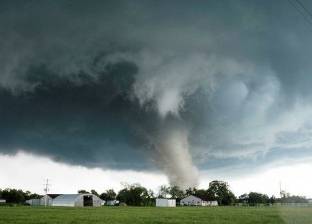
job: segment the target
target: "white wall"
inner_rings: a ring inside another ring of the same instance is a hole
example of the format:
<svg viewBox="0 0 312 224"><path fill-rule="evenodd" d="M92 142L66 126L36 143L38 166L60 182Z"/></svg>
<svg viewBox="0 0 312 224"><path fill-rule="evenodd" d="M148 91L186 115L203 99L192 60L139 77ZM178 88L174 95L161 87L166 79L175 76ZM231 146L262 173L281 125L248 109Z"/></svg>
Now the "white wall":
<svg viewBox="0 0 312 224"><path fill-rule="evenodd" d="M156 207L176 207L176 200L174 199L163 199L157 198L156 201Z"/></svg>

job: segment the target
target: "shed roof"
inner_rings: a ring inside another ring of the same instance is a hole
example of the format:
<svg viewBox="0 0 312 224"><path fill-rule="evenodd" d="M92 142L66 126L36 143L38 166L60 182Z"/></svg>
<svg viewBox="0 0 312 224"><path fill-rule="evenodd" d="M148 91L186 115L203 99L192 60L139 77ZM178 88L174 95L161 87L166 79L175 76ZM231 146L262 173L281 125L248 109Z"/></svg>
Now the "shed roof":
<svg viewBox="0 0 312 224"><path fill-rule="evenodd" d="M54 199L57 200L74 200L81 194L63 194L58 196Z"/></svg>
<svg viewBox="0 0 312 224"><path fill-rule="evenodd" d="M194 199L202 200L202 201L204 200L198 197L193 195L190 195L186 197L181 200Z"/></svg>
<svg viewBox="0 0 312 224"><path fill-rule="evenodd" d="M62 194L47 194L49 197L53 199L61 195Z"/></svg>

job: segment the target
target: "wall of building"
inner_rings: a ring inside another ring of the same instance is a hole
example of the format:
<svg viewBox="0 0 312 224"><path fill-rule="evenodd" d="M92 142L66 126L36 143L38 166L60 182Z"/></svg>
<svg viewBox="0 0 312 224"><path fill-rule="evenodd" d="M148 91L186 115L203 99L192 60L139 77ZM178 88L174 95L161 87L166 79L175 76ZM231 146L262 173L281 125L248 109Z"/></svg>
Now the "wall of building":
<svg viewBox="0 0 312 224"><path fill-rule="evenodd" d="M176 200L174 199L158 199L157 197L156 202L156 207L176 207Z"/></svg>

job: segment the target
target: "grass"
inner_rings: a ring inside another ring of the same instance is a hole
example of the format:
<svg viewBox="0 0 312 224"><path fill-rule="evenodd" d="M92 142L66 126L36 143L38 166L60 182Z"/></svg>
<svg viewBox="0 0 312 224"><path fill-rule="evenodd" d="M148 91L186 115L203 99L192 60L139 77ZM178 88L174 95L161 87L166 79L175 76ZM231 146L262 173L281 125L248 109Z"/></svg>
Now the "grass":
<svg viewBox="0 0 312 224"><path fill-rule="evenodd" d="M47 208L41 207L0 207L0 224L7 224L13 223L24 224L85 224L90 223L95 224L99 223L116 224L147 224L151 223L160 224L172 224L177 223L182 224L187 223L232 224L308 224L312 224L312 208L268 207L201 207L156 208L154 207L113 207L91 208L61 208L51 207Z"/></svg>

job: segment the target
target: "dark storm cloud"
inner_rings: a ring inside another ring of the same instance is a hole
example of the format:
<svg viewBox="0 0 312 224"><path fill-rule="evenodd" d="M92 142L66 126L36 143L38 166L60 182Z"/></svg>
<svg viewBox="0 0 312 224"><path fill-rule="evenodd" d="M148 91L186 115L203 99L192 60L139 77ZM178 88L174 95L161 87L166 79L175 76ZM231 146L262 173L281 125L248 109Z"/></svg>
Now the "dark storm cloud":
<svg viewBox="0 0 312 224"><path fill-rule="evenodd" d="M54 159L70 163L119 169L134 169L151 168L155 165L166 172L174 183L187 182L192 185L197 181L185 175L187 169L193 169L192 160L200 168L236 165L253 158L256 162L248 166L257 166L281 158L292 157L296 150L298 157L310 156L311 128L311 66L312 51L310 27L287 1L266 2L262 1L176 1L95 1L88 3L81 1L2 1L0 7L0 150L4 153L14 153L19 149L49 156ZM312 8L311 2L304 2L308 7Z"/></svg>

